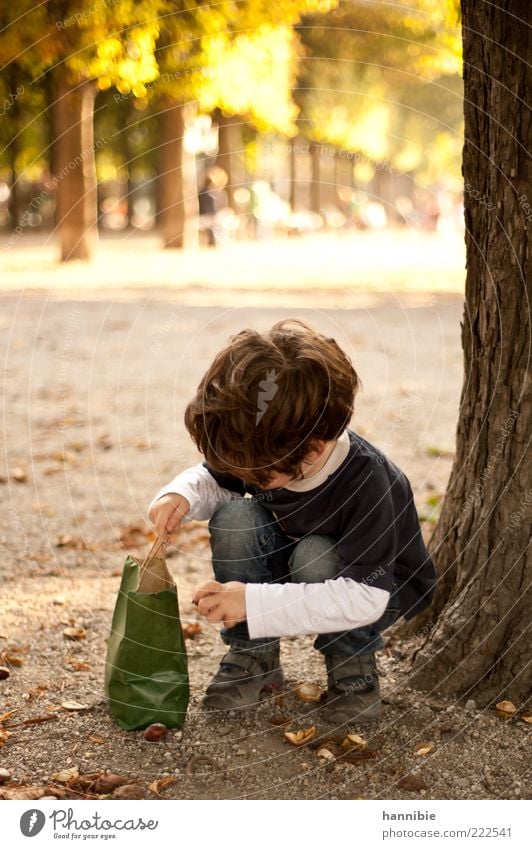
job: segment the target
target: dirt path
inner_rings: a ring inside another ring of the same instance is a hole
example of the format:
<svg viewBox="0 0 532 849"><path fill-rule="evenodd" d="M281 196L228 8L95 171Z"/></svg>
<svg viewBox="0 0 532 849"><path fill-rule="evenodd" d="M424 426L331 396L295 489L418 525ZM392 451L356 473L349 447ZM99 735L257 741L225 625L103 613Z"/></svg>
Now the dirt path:
<svg viewBox="0 0 532 849"><path fill-rule="evenodd" d="M302 316L334 336L352 354L364 384L353 426L387 451L412 480L420 513L433 520L449 473L461 377L459 330L462 309L460 295L358 292L334 305L327 294L299 291L275 307L277 293L263 289L253 305L225 291L184 287L178 290L139 289L87 296L35 289L2 296L1 331L7 352L4 421L6 444L1 471L4 502L0 529L3 545L0 650L16 663L0 686L1 713L17 710L3 725L46 716L41 724L16 726L0 751L0 765L21 783L43 785L58 771L75 768L82 774L110 770L147 785L165 776L177 779L161 793L166 798L522 798L527 795L524 747L527 726L522 722L506 722L494 715L409 690L405 655L412 645L391 645L378 656L386 702L383 719L361 731L376 754L353 764L322 762L311 748L290 748L272 719L281 712L295 730L316 723L318 738L334 731L290 692L300 680L324 682L324 671L308 637L284 640L282 652L288 683L283 704L265 703L252 714L211 720L200 711L199 697L222 652L217 630L208 626L189 645L193 697L185 729L156 744L117 729L107 713L102 691L103 657L125 549L143 554L147 504L161 484L198 458L181 424L184 406L213 355L231 333L250 325L261 328L286 315ZM170 566L178 582L184 622L196 621L190 601L193 588L211 574L205 528L193 527L171 551ZM75 643L62 635L67 627L84 628L86 636ZM413 754L419 742L434 746L426 756ZM69 711L60 705L74 700L87 708ZM412 787L404 787L404 776L416 772Z"/></svg>

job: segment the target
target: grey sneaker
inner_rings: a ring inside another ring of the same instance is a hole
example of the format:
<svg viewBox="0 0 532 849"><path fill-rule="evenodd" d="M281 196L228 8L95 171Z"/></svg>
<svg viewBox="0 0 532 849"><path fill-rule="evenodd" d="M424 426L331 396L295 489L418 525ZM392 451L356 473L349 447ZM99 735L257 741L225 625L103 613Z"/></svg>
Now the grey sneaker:
<svg viewBox="0 0 532 849"><path fill-rule="evenodd" d="M324 718L331 723L338 724L353 722L360 724L376 719L380 716L382 707L380 697L380 690L376 664L375 653L365 655L353 656L325 655L328 681L327 695L323 710Z"/></svg>
<svg viewBox="0 0 532 849"><path fill-rule="evenodd" d="M253 653L232 649L223 656L218 670L206 690L203 700L203 706L210 709L227 710L259 704L262 691L274 691L280 689L284 681L278 653Z"/></svg>

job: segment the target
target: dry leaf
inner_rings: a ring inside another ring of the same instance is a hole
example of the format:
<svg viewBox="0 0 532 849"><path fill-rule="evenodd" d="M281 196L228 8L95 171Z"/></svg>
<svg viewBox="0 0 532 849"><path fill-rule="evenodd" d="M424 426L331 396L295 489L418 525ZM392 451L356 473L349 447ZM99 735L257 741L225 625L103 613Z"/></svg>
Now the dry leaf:
<svg viewBox="0 0 532 849"><path fill-rule="evenodd" d="M112 793L119 787L126 785L132 780L112 773L105 773L98 776L91 789L98 795Z"/></svg>
<svg viewBox="0 0 532 849"><path fill-rule="evenodd" d="M74 701L66 701L61 703L61 707L66 710L73 712L87 710L90 706Z"/></svg>
<svg viewBox="0 0 532 849"><path fill-rule="evenodd" d="M0 748L2 748L6 743L8 739L11 735L11 733L5 729L1 727L0 728Z"/></svg>
<svg viewBox="0 0 532 849"><path fill-rule="evenodd" d="M52 788L48 787L24 786L19 785L15 787L11 786L0 788L0 800L19 800L23 801L32 800L36 800L51 796L56 792Z"/></svg>
<svg viewBox="0 0 532 849"><path fill-rule="evenodd" d="M75 641L85 639L87 635L86 629L79 627L68 627L63 630L63 636L67 639Z"/></svg>
<svg viewBox="0 0 532 849"><path fill-rule="evenodd" d="M18 711L17 707L7 712L0 716L0 724L2 724L7 719Z"/></svg>
<svg viewBox="0 0 532 849"><path fill-rule="evenodd" d="M367 741L357 734L352 733L347 735L342 742L341 746L344 751L362 751L367 749L368 745Z"/></svg>
<svg viewBox="0 0 532 849"><path fill-rule="evenodd" d="M306 682L299 685L294 691L296 696L303 701L311 703L317 703L322 699L323 692L319 685L315 683Z"/></svg>
<svg viewBox="0 0 532 849"><path fill-rule="evenodd" d="M193 623L190 623L183 627L183 632L185 639L193 639L197 636L201 634L203 630L201 624L197 622Z"/></svg>
<svg viewBox="0 0 532 849"><path fill-rule="evenodd" d="M99 736L95 735L90 735L89 738L90 742L95 743L93 744L100 745L105 744L106 740L103 738Z"/></svg>
<svg viewBox="0 0 532 849"><path fill-rule="evenodd" d="M13 467L9 473L9 477L17 482L22 483L27 482L27 471L21 467Z"/></svg>
<svg viewBox="0 0 532 849"><path fill-rule="evenodd" d="M160 797L161 795L160 791L173 784L177 782L177 778L169 776L165 778L159 779L155 781L149 785L149 790L156 795Z"/></svg>
<svg viewBox="0 0 532 849"><path fill-rule="evenodd" d="M73 670L78 671L89 671L93 668L91 665L74 657L65 657L65 663L69 665Z"/></svg>
<svg viewBox="0 0 532 849"><path fill-rule="evenodd" d="M316 726L311 726L307 728L296 732L284 732L283 735L286 741L295 746L301 746L312 740L316 733Z"/></svg>
<svg viewBox="0 0 532 849"><path fill-rule="evenodd" d="M123 785L117 788L113 793L113 799L119 799L130 800L145 799L146 795L144 789L138 785L132 784L127 785Z"/></svg>
<svg viewBox="0 0 532 849"><path fill-rule="evenodd" d="M79 772L76 766L71 768L62 770L52 775L53 780L63 784L66 784L72 781L76 781L79 777Z"/></svg>
<svg viewBox="0 0 532 849"><path fill-rule="evenodd" d="M528 724L532 724L532 715L521 715L520 718L520 720Z"/></svg>
<svg viewBox="0 0 532 849"><path fill-rule="evenodd" d="M514 704L510 701L505 700L500 702L496 704L496 711L499 716L507 719L511 717L515 714L517 709Z"/></svg>
<svg viewBox="0 0 532 849"><path fill-rule="evenodd" d="M417 745L414 749L413 754L416 756L424 756L430 753L434 750L434 745L431 743L423 743Z"/></svg>
<svg viewBox="0 0 532 849"><path fill-rule="evenodd" d="M335 754L329 749L325 747L321 747L323 748L318 749L316 753L317 757L330 761L336 760Z"/></svg>

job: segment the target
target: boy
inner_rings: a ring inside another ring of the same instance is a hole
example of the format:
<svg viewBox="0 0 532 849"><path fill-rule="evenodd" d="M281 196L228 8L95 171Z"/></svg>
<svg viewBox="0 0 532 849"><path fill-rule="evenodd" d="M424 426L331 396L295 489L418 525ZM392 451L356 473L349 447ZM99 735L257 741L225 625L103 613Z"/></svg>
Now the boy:
<svg viewBox="0 0 532 849"><path fill-rule="evenodd" d="M183 520L209 519L215 580L200 586L193 600L207 621L223 623L221 638L229 648L203 698L204 707L226 710L257 704L263 691L283 684L279 660L279 636L317 633L314 645L325 657L328 687L324 707L325 718L333 723L362 722L379 717L381 706L375 652L384 646L379 633L403 615L408 620L428 605L435 587L435 570L423 542L409 482L403 473L375 447L348 428L359 381L351 362L336 343L297 319L278 322L266 334L244 329L216 357L185 412L185 425L206 461L182 472L156 495L148 510L158 534L173 533Z"/></svg>

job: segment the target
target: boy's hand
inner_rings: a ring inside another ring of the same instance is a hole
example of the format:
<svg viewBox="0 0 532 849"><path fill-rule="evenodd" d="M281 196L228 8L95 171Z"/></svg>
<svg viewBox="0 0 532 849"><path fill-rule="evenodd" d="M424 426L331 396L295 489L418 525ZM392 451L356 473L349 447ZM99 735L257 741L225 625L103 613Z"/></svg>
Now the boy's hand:
<svg viewBox="0 0 532 849"><path fill-rule="evenodd" d="M188 500L181 495L176 493L169 493L156 501L149 513L149 517L155 528L156 532L159 536L172 533L177 530L183 518L190 510L190 505Z"/></svg>
<svg viewBox="0 0 532 849"><path fill-rule="evenodd" d="M216 581L208 581L197 590L192 601L197 607L199 613L211 622L223 622L224 626L229 628L246 619L245 583L234 581L222 584Z"/></svg>

